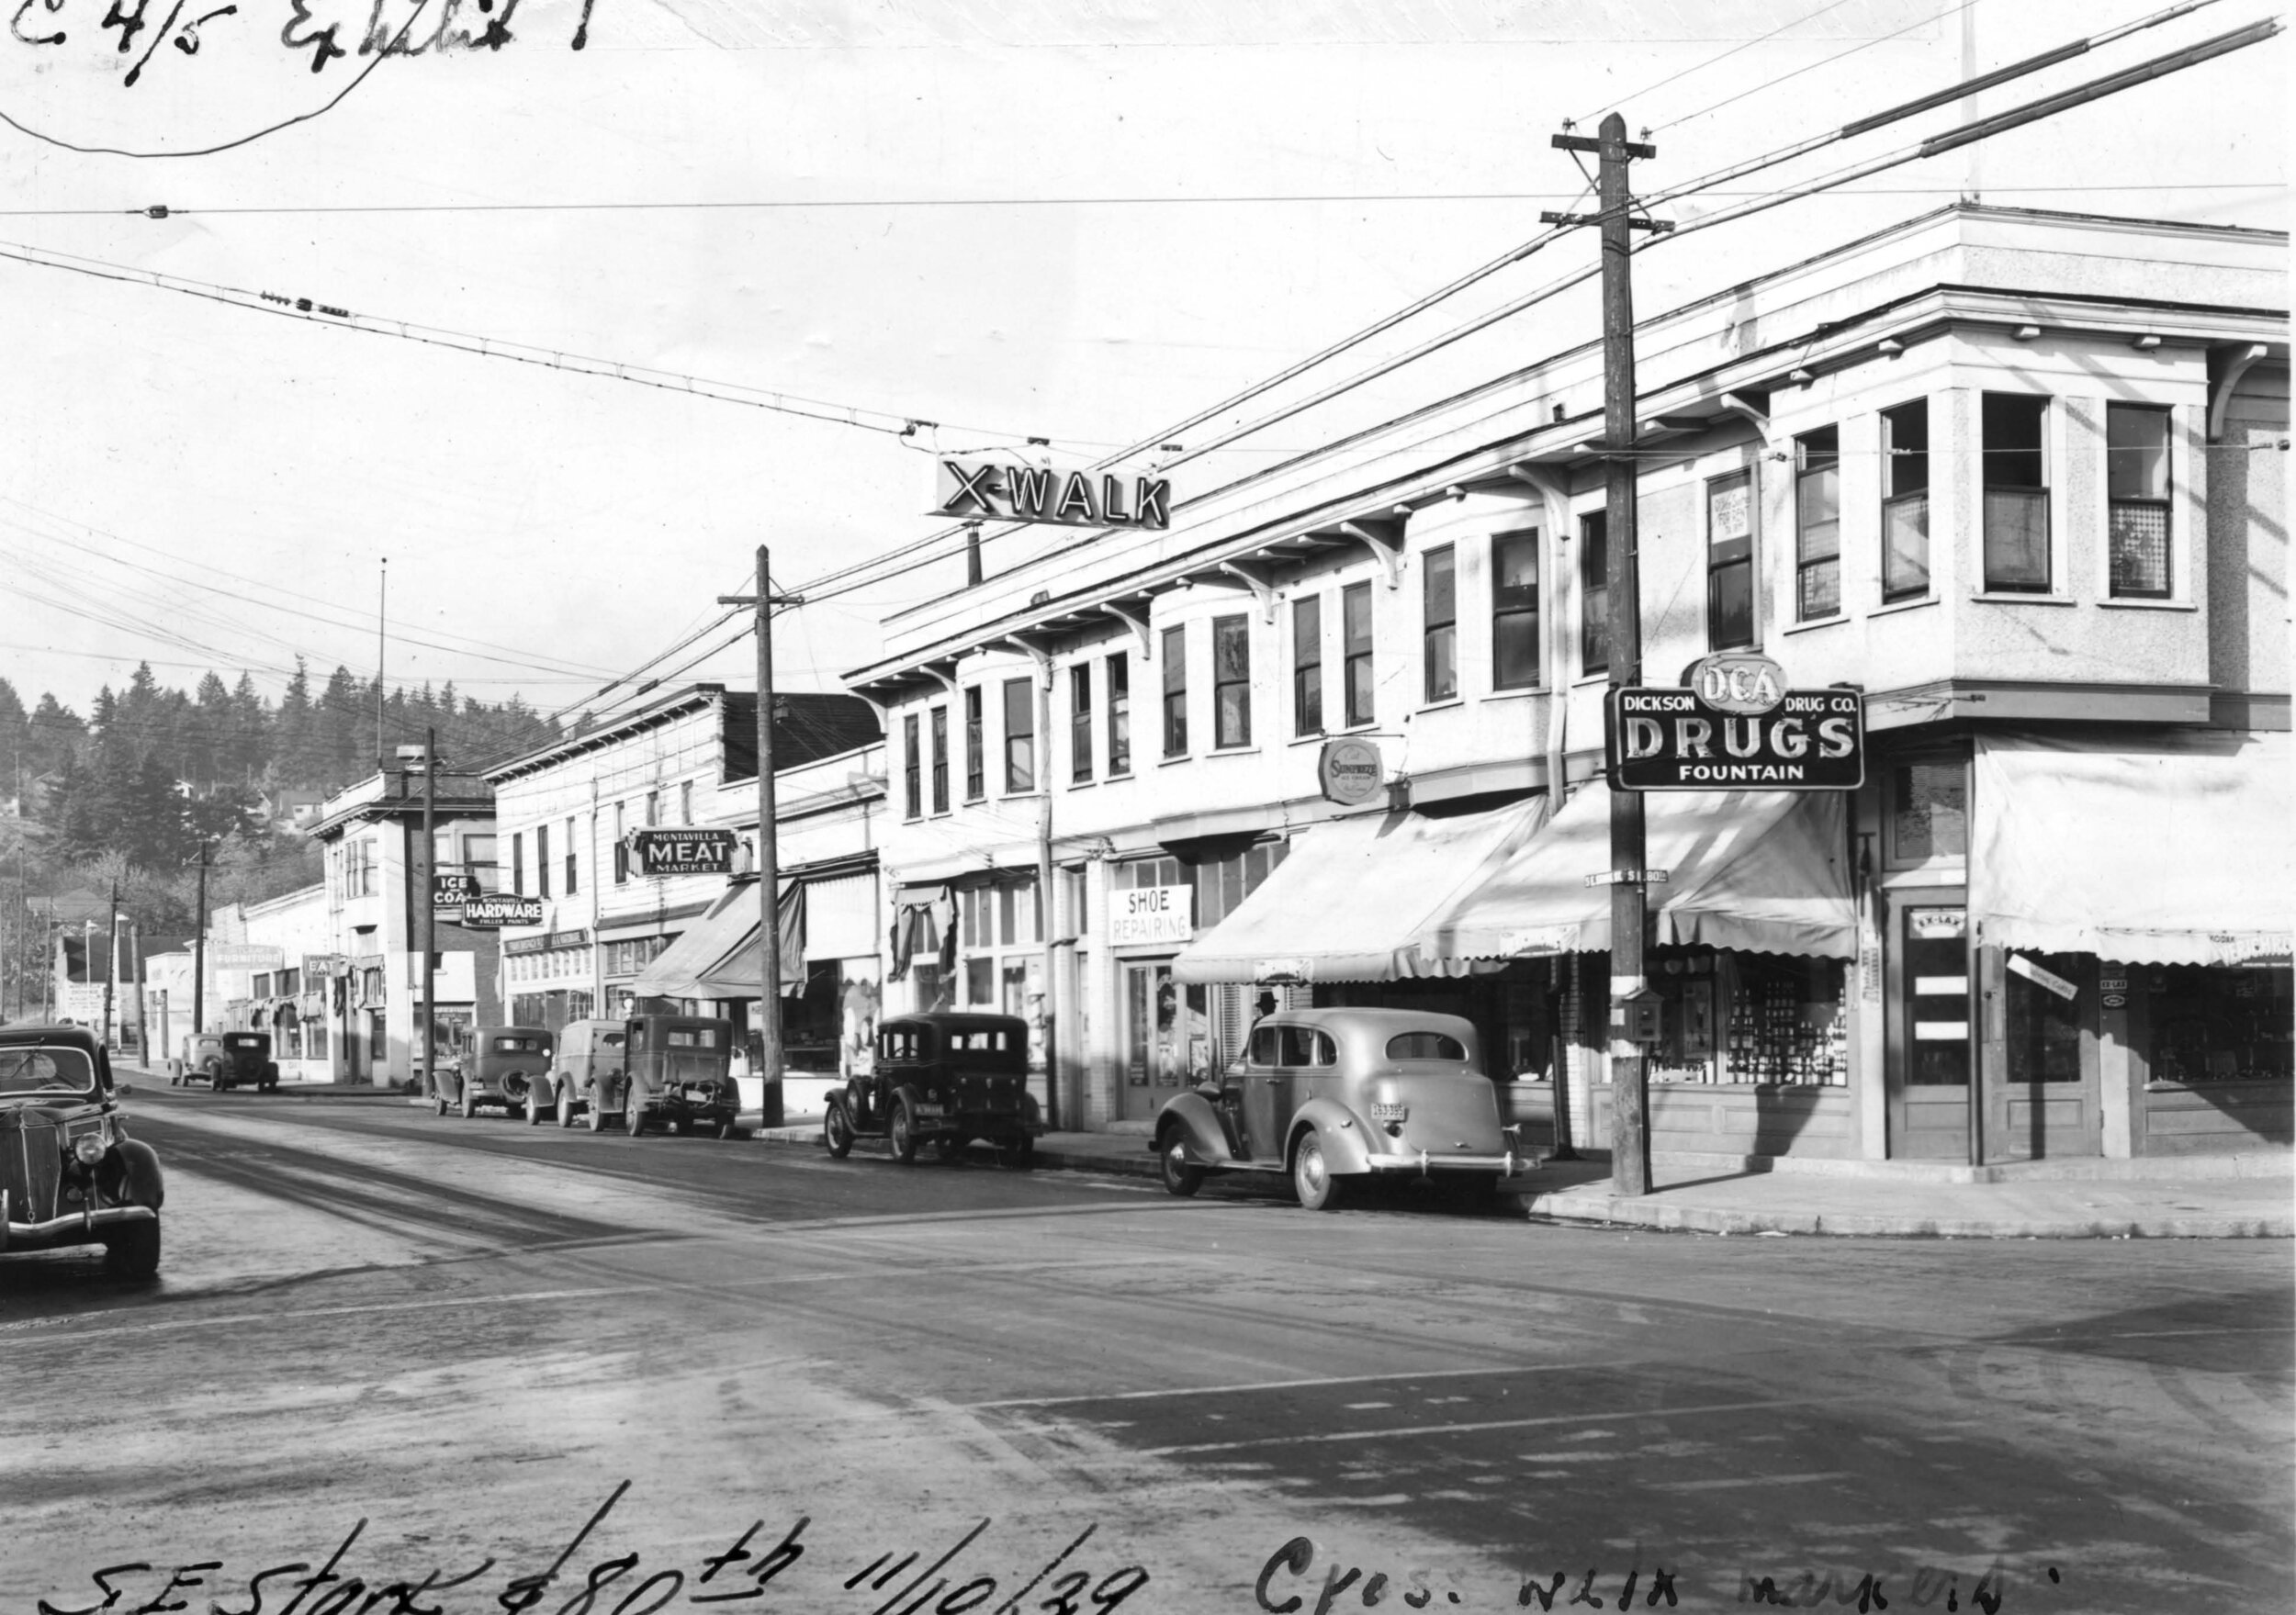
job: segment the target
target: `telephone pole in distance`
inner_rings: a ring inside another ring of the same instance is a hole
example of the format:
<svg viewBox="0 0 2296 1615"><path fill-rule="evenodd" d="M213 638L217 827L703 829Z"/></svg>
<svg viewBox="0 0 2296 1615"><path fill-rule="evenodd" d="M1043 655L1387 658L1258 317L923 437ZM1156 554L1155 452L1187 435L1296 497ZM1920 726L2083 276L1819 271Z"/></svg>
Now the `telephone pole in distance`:
<svg viewBox="0 0 2296 1615"><path fill-rule="evenodd" d="M718 604L752 607L754 613L757 695L756 736L759 827L755 865L759 884L760 923L760 1067L764 1081L766 1126L779 1122L779 1095L783 1068L780 1017L781 955L778 903L777 816L772 732L774 695L771 625L772 609L804 604L802 596L773 594L771 582L769 548L761 544L756 550L756 594L717 597Z"/></svg>

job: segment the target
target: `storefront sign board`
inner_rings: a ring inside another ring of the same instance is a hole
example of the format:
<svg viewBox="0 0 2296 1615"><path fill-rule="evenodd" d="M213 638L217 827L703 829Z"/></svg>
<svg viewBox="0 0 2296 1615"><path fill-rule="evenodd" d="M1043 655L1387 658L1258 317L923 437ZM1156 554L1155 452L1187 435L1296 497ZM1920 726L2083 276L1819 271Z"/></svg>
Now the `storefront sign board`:
<svg viewBox="0 0 2296 1615"><path fill-rule="evenodd" d="M464 905L462 924L476 928L497 928L509 925L540 925L545 917L542 899L505 893L483 893Z"/></svg>
<svg viewBox="0 0 2296 1615"><path fill-rule="evenodd" d="M303 957L302 970L306 980L316 980L347 976L350 970L350 961L346 955L336 954L308 954Z"/></svg>
<svg viewBox="0 0 2296 1615"><path fill-rule="evenodd" d="M481 894L476 879L467 873L448 871L433 872L432 879L433 910L438 916L460 918L464 904Z"/></svg>
<svg viewBox="0 0 2296 1615"><path fill-rule="evenodd" d="M1109 941L1112 946L1164 943L1186 944L1193 937L1193 888L1187 884L1118 890L1110 892Z"/></svg>
<svg viewBox="0 0 2296 1615"><path fill-rule="evenodd" d="M676 828L639 829L631 836L643 875L729 874L736 843L731 829Z"/></svg>
<svg viewBox="0 0 2296 1615"><path fill-rule="evenodd" d="M1385 787L1383 763L1378 746L1367 739L1347 737L1326 741L1319 755L1318 776L1322 796L1340 805L1356 806L1376 798Z"/></svg>
<svg viewBox="0 0 2296 1615"><path fill-rule="evenodd" d="M2077 996L2077 989L2074 983L2037 964L2023 956L2011 953L2007 959L2006 967L2010 972L2021 976L2064 1000L2070 1001Z"/></svg>
<svg viewBox="0 0 2296 1615"><path fill-rule="evenodd" d="M282 948L269 945L208 945L205 950L205 966L210 970L275 970L284 967L285 955Z"/></svg>
<svg viewBox="0 0 2296 1615"><path fill-rule="evenodd" d="M1785 690L1767 713L1737 712L1707 703L1694 689L1628 688L1612 690L1606 707L1606 768L1611 788L1625 791L1855 790L1864 779L1863 698L1855 690Z"/></svg>
<svg viewBox="0 0 2296 1615"><path fill-rule="evenodd" d="M1172 498L1168 478L1086 468L1070 468L978 456L937 456L933 517L993 520L1075 526L1124 526L1160 531L1168 528Z"/></svg>
<svg viewBox="0 0 2296 1615"><path fill-rule="evenodd" d="M1909 932L1915 939L1925 940L1960 938L1965 934L1966 925L1965 910L1958 908L1917 908L1908 912Z"/></svg>

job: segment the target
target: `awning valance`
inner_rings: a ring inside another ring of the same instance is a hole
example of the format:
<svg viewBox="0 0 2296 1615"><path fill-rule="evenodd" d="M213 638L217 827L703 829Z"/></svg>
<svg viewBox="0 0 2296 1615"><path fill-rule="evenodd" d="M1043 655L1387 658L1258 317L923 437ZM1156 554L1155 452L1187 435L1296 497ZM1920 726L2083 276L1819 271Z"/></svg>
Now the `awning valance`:
<svg viewBox="0 0 2296 1615"><path fill-rule="evenodd" d="M1187 982L1385 981L1422 975L1466 973L1464 964L1447 967L1423 959L1414 945L1420 931L1534 832L1543 813L1543 798L1503 808L1441 817L1413 813L1393 813L1334 820L1306 832L1263 883L1220 924L1181 950L1172 966L1176 979Z"/></svg>
<svg viewBox="0 0 2296 1615"><path fill-rule="evenodd" d="M1838 792L1719 791L1646 795L1646 868L1667 871L1668 880L1648 886L1656 943L1700 944L1728 949L1843 959L1856 957L1856 917L1845 857L1846 799ZM1581 788L1535 838L1425 929L1420 946L1430 959L1465 960L1609 949L1611 890L1586 879L1609 868L1609 788L1596 780Z"/></svg>
<svg viewBox="0 0 2296 1615"><path fill-rule="evenodd" d="M753 882L736 884L636 977L628 988L635 996L708 1000L749 999L759 997L758 893ZM780 883L777 908L780 923L782 992L802 992L805 982L802 886L793 880Z"/></svg>
<svg viewBox="0 0 2296 1615"><path fill-rule="evenodd" d="M1978 738L1975 757L1969 905L1989 944L2043 952L2080 952L2123 963L2231 963L2289 956L2296 885L2296 788L2290 781L2290 743L2287 734L2191 733L2110 746L2032 736Z"/></svg>

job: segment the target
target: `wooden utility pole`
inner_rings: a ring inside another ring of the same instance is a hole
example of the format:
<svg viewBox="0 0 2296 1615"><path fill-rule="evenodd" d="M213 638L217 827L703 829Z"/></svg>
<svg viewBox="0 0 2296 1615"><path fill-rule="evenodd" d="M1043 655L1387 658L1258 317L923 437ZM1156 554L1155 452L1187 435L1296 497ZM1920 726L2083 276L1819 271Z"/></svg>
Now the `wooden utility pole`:
<svg viewBox="0 0 2296 1615"><path fill-rule="evenodd" d="M194 976L191 1033L196 1036L204 1030L205 943L208 925L207 889L209 862L210 844L202 842L197 867L197 922L194 942Z"/></svg>
<svg viewBox="0 0 2296 1615"><path fill-rule="evenodd" d="M772 609L803 604L802 596L777 596L771 591L769 547L760 544L756 550L756 594L718 597L718 604L753 607L756 650L757 713L756 727L758 815L756 870L759 883L760 927L760 1067L764 1081L767 1126L777 1122L777 1100L783 1071L780 994L782 969L778 904L779 869L772 723L774 701L771 625Z"/></svg>
<svg viewBox="0 0 2296 1615"><path fill-rule="evenodd" d="M1636 369L1630 270L1633 230L1665 228L1633 217L1626 166L1632 159L1655 157L1655 147L1626 140L1624 116L1614 112L1603 120L1596 139L1563 134L1552 138L1556 149L1596 152L1604 342L1606 496L1607 681L1612 690L1641 684L1641 650L1637 555ZM1647 992L1645 956L1647 914L1645 807L1639 792L1614 790L1610 795L1611 907L1610 1060L1613 1110L1613 1193L1637 1196L1649 1193L1651 1183L1648 1122L1648 1070L1644 1046L1629 1037L1629 1002ZM1585 216L1549 215L1549 222L1587 223Z"/></svg>
<svg viewBox="0 0 2296 1615"><path fill-rule="evenodd" d="M422 844L422 878L419 889L422 911L422 1092L426 1097L436 1095L433 1067L435 1026L434 992L436 906L435 808L435 781L438 764L434 726L426 728L423 759L424 785Z"/></svg>
<svg viewBox="0 0 2296 1615"><path fill-rule="evenodd" d="M110 917L107 934L107 957L102 1015L102 1040L107 1048L111 1040L114 989L118 971L118 882L115 879L110 886Z"/></svg>

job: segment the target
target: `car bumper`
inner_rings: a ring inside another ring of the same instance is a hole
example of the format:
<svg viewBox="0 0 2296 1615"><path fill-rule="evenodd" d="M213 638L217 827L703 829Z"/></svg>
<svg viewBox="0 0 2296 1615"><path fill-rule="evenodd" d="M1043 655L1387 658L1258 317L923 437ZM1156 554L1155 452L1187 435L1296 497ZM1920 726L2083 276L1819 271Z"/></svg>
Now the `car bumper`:
<svg viewBox="0 0 2296 1615"><path fill-rule="evenodd" d="M1534 1163L1530 1158L1510 1151L1493 1155L1435 1154L1424 1151L1408 1152L1373 1152L1367 1156L1367 1170L1374 1173L1431 1176L1440 1173L1487 1173L1510 1178L1529 1173Z"/></svg>
<svg viewBox="0 0 2296 1615"><path fill-rule="evenodd" d="M93 1208L40 1221L20 1221L11 1214L0 1220L0 1251L41 1251L99 1241L105 1229L118 1224L157 1220L157 1213L149 1207L133 1206Z"/></svg>

